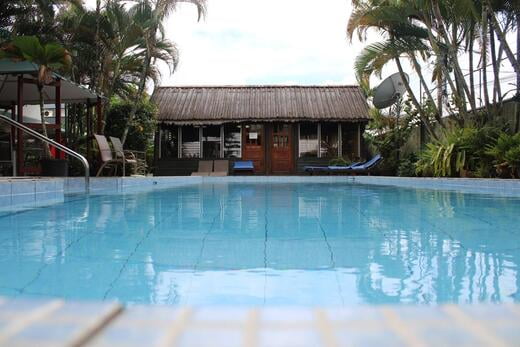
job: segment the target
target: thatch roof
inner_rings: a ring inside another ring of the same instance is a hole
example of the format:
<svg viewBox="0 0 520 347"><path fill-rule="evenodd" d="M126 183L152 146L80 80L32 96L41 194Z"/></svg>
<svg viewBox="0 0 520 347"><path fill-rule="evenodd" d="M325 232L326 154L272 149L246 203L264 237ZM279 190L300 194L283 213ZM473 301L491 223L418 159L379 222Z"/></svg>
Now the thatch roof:
<svg viewBox="0 0 520 347"><path fill-rule="evenodd" d="M338 121L365 122L369 120L367 100L358 86L216 86L204 87L158 87L152 98L159 108L158 121L162 123L168 123L181 125L190 124L219 124L229 122L260 121L282 121L286 122L305 121Z"/></svg>
<svg viewBox="0 0 520 347"><path fill-rule="evenodd" d="M39 70L39 66L33 63L26 61L16 62L5 59L0 59L0 105L5 106L9 106L14 103L17 103L17 90L18 76L20 75L27 79L34 79ZM66 103L80 103L88 101L95 103L99 95L92 91L71 81L68 79L56 73L52 73L53 79L60 80L61 86L61 102ZM35 84L24 83L23 94L23 103L28 105L31 104L39 104L39 93ZM43 91L45 102L49 103L56 98L54 86L45 86Z"/></svg>

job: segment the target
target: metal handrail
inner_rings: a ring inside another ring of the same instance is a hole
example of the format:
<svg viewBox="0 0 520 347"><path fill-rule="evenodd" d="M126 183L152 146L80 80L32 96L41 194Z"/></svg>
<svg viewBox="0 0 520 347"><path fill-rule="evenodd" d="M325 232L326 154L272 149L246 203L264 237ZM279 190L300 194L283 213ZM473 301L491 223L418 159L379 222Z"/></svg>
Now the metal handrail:
<svg viewBox="0 0 520 347"><path fill-rule="evenodd" d="M90 176L90 169L89 164L86 158L80 154L61 144L22 124L4 115L0 114L0 120L2 120L17 128L22 130L42 141L51 145L77 159L81 161L84 167L85 171L85 190L88 194L89 190Z"/></svg>

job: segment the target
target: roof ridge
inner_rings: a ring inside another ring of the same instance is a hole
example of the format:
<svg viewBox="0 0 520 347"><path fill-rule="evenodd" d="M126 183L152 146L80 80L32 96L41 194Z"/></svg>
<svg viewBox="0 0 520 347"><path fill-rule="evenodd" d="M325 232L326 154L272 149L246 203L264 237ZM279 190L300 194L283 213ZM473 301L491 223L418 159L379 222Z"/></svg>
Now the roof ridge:
<svg viewBox="0 0 520 347"><path fill-rule="evenodd" d="M190 85L168 86L158 86L157 89L168 89L172 88L183 89L232 89L250 89L259 88L257 89L266 88L360 88L360 85L348 84L343 85Z"/></svg>

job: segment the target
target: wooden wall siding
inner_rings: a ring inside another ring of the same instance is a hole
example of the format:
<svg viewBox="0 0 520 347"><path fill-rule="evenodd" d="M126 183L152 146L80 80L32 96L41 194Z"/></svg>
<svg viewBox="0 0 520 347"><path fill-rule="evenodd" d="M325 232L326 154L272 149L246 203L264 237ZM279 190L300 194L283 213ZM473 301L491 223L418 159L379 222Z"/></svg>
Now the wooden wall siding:
<svg viewBox="0 0 520 347"><path fill-rule="evenodd" d="M159 108L158 121L182 125L193 124L221 124L227 122L243 122L278 121L282 122L311 121L369 121L368 108L365 96L358 86L222 86L220 87L161 87L157 88L152 98Z"/></svg>

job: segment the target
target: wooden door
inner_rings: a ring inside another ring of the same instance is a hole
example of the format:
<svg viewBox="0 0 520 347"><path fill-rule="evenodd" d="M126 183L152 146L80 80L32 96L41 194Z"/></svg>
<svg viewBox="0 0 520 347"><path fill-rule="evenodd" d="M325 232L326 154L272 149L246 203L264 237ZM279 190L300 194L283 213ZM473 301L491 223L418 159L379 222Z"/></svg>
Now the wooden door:
<svg viewBox="0 0 520 347"><path fill-rule="evenodd" d="M271 140L271 172L274 174L290 174L293 170L292 138L291 134L292 130L291 125L286 123L274 123Z"/></svg>
<svg viewBox="0 0 520 347"><path fill-rule="evenodd" d="M265 147L264 143L265 139L265 132L263 124L251 124L243 126L243 139L242 160L252 160L254 164L255 169L255 173L265 173Z"/></svg>

